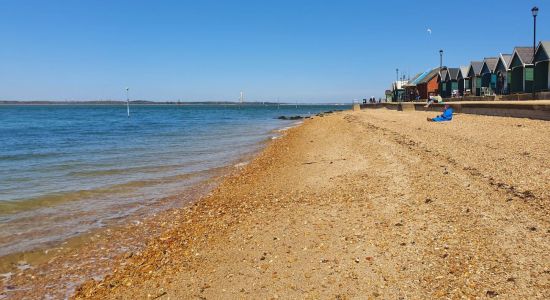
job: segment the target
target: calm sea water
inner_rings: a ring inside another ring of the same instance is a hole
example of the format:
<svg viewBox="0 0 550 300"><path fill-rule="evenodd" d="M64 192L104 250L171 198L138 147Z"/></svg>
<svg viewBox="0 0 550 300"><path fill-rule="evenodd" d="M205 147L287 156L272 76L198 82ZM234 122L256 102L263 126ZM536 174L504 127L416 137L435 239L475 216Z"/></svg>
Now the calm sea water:
<svg viewBox="0 0 550 300"><path fill-rule="evenodd" d="M83 105L13 106L0 106L0 256L48 245L108 224L110 220L122 218L166 196L182 192L185 188L207 179L217 169L235 163L240 158L259 149L262 142L277 134L274 130L291 125L291 121L276 120L279 115L307 115L330 110L350 108L345 106L273 106L163 105L132 106L132 116L127 119L125 106Z"/></svg>

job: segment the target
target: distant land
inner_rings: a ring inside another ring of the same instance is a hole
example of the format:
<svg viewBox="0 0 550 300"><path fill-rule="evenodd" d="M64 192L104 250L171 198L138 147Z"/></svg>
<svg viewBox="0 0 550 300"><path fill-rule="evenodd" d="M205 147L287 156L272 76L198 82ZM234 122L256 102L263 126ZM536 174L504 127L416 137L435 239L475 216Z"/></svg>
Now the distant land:
<svg viewBox="0 0 550 300"><path fill-rule="evenodd" d="M77 101L19 101L1 100L0 104L9 104L32 105L62 105L66 104L77 105L126 105L126 101L110 100ZM166 104L175 105L220 105L236 105L241 103L237 102L223 101L211 101L193 102L171 101L165 101L161 102L144 100L132 100L129 104L152 105ZM274 104L278 104L271 102L243 102L242 105Z"/></svg>
<svg viewBox="0 0 550 300"><path fill-rule="evenodd" d="M296 103L258 102L260 101L252 102L247 102L217 101L204 101L194 102L172 101L166 101L162 102L143 100L134 100L129 102L130 104L145 105L279 105L296 105ZM126 105L126 101L108 100L82 101L22 101L0 100L0 105ZM342 105L342 103L318 103L321 105ZM315 105L315 103L300 103L297 105Z"/></svg>

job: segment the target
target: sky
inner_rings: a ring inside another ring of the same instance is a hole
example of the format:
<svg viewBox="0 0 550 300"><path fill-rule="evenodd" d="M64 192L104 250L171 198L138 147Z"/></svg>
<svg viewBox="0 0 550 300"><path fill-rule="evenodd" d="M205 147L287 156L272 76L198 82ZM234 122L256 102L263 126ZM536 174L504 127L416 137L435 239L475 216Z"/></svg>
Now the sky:
<svg viewBox="0 0 550 300"><path fill-rule="evenodd" d="M530 46L533 42L533 19L530 9L536 5L540 10L537 19L537 40L550 40L550 2L542 0L446 1L299 1L236 1L100 0L0 0L0 100L125 100L125 87L129 88L130 98L157 101L237 101L242 90L246 101L272 101L310 103L333 102L348 102L373 96L381 98L396 76L396 67L408 77L439 65L439 49L444 49L444 65L455 67L502 53L512 53L514 46Z"/></svg>

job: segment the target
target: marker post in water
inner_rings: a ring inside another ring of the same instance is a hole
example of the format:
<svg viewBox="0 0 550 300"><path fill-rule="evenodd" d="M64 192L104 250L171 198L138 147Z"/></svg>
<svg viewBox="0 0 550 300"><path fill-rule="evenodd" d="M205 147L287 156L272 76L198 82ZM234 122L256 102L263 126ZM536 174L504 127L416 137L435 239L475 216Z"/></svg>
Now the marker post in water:
<svg viewBox="0 0 550 300"><path fill-rule="evenodd" d="M128 118L130 117L130 113L129 100L129 89L127 86L126 90L127 102L127 114Z"/></svg>

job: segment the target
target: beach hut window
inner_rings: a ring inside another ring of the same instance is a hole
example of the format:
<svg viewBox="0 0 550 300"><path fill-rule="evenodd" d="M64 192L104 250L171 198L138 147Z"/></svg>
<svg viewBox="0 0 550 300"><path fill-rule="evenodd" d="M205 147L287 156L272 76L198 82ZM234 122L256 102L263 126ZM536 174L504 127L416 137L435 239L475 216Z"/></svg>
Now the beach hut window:
<svg viewBox="0 0 550 300"><path fill-rule="evenodd" d="M525 80L528 81L533 81L533 68L526 68L525 71Z"/></svg>
<svg viewBox="0 0 550 300"><path fill-rule="evenodd" d="M477 77L476 80L476 87L481 87L482 85L482 79L479 77Z"/></svg>
<svg viewBox="0 0 550 300"><path fill-rule="evenodd" d="M511 84L512 80L512 72L509 72L507 75L507 80L508 84Z"/></svg>

